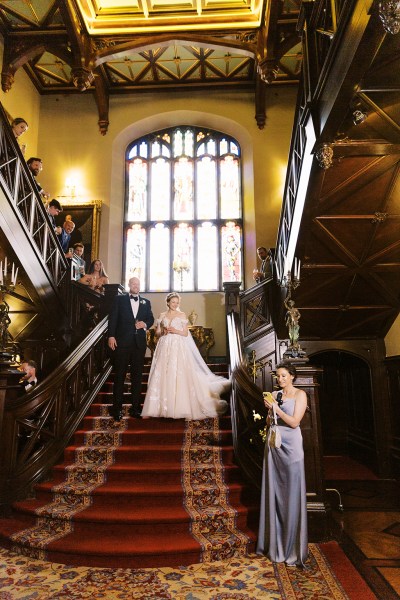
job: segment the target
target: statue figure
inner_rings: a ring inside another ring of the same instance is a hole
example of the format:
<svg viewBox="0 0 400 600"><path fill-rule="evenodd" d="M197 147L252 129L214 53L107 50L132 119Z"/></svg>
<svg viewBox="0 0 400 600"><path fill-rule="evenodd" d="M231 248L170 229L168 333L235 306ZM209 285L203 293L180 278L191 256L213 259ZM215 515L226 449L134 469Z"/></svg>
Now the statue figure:
<svg viewBox="0 0 400 600"><path fill-rule="evenodd" d="M5 350L8 346L9 340L8 327L11 322L9 315L9 307L3 298L3 302L0 305L0 350Z"/></svg>
<svg viewBox="0 0 400 600"><path fill-rule="evenodd" d="M294 301L290 299L286 299L284 302L286 309L287 307L286 320L286 324L288 328L290 343L290 348L299 348L299 326L298 322L300 318L300 312L294 305Z"/></svg>

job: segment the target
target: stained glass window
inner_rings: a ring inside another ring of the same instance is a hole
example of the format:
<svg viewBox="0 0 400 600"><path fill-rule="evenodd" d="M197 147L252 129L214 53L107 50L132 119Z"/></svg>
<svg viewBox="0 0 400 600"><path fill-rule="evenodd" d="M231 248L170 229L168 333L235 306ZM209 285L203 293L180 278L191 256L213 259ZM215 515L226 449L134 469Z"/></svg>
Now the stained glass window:
<svg viewBox="0 0 400 600"><path fill-rule="evenodd" d="M130 277L137 276L141 281L141 288L146 291L220 291L224 281L242 281L242 208L240 147L237 141L221 132L190 126L181 126L149 134L134 141L128 146L126 154L126 190L124 232L124 265L125 285Z"/></svg>

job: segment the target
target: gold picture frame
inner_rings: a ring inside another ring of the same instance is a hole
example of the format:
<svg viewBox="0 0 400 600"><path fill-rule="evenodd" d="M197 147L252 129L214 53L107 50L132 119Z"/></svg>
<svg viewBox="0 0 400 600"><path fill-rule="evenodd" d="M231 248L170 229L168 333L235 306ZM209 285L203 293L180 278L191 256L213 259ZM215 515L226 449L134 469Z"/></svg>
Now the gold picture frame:
<svg viewBox="0 0 400 600"><path fill-rule="evenodd" d="M58 197L63 209L56 219L57 225L62 226L65 220L71 219L75 224L75 228L71 235L70 245L71 247L78 242L82 242L85 248L83 256L86 262L87 269L92 261L98 258L101 208L102 204L101 200L79 201L68 198Z"/></svg>

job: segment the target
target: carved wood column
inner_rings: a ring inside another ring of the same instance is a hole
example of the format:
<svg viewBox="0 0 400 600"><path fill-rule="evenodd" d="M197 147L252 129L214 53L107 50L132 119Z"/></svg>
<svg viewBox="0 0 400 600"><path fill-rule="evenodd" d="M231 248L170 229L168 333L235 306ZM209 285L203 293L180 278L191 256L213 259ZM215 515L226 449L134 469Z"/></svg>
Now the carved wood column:
<svg viewBox="0 0 400 600"><path fill-rule="evenodd" d="M306 365L295 365L297 373L295 386L305 391L307 395L309 408L306 412L301 424L305 459L306 487L307 491L307 510L310 541L323 540L327 535L327 522L328 506L326 502L325 479L322 458L322 444L318 387L319 389L318 376L322 369Z"/></svg>

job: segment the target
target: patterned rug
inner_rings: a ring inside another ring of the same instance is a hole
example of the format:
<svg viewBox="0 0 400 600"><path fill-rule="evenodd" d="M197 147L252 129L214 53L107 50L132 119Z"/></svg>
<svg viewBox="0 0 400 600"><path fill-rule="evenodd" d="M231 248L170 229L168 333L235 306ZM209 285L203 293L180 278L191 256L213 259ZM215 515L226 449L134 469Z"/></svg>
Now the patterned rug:
<svg viewBox="0 0 400 600"><path fill-rule="evenodd" d="M0 550L0 600L97 600L103 598L107 600L164 600L255 600L259 599L284 600L347 600L352 597L347 595L333 573L324 555L317 545L309 544L310 556L305 570L273 564L268 559L254 555L222 561L198 564L185 567L131 570L79 567L75 568L21 556L5 550Z"/></svg>

